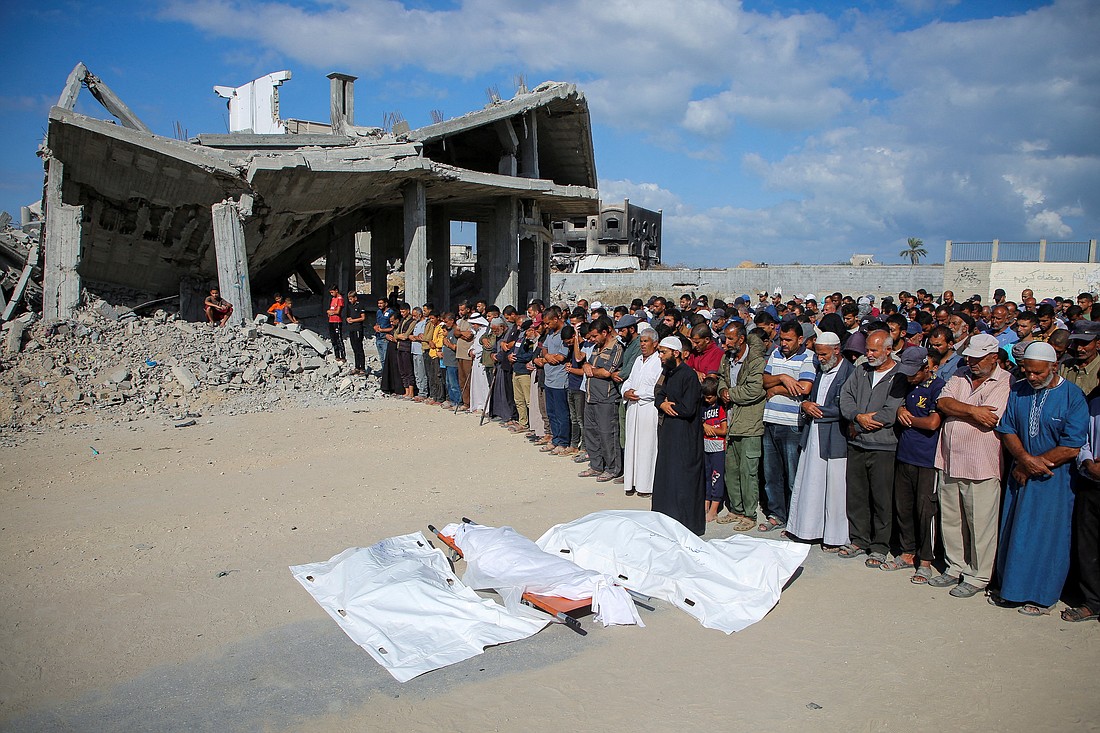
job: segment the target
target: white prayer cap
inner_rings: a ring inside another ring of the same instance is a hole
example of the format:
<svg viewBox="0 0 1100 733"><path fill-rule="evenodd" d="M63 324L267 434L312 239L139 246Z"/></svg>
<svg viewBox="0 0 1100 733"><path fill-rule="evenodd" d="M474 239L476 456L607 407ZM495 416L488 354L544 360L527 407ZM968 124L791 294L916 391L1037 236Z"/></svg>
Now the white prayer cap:
<svg viewBox="0 0 1100 733"><path fill-rule="evenodd" d="M603 306L602 302L597 300L590 304L590 310L595 310L599 308L604 307Z"/></svg>
<svg viewBox="0 0 1100 733"><path fill-rule="evenodd" d="M1036 341L1028 345L1023 355L1023 359L1056 363L1058 360L1057 353L1053 347L1049 343Z"/></svg>
<svg viewBox="0 0 1100 733"><path fill-rule="evenodd" d="M816 300L815 296L813 293L809 293L805 295L805 300Z"/></svg>
<svg viewBox="0 0 1100 733"><path fill-rule="evenodd" d="M683 345L679 338L669 336L662 339L659 343L659 347L667 348L678 351L683 350Z"/></svg>
<svg viewBox="0 0 1100 733"><path fill-rule="evenodd" d="M831 346L840 346L840 340L838 335L830 331L822 331L818 328L818 334L816 342L818 345Z"/></svg>

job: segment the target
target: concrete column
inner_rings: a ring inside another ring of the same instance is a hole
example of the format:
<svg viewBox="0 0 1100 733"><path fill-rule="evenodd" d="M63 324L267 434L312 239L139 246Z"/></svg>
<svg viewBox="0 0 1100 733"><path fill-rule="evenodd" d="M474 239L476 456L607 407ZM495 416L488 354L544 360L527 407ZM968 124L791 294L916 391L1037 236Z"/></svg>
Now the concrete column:
<svg viewBox="0 0 1100 733"><path fill-rule="evenodd" d="M355 277L355 232L338 233L332 230L326 260L326 273L325 278L327 286L336 285L342 294L346 294L354 287Z"/></svg>
<svg viewBox="0 0 1100 733"><path fill-rule="evenodd" d="M407 183L402 190L404 207L404 256L405 278L405 300L413 306L419 306L426 302L428 297L427 259L428 236L426 194L424 182L419 180Z"/></svg>
<svg viewBox="0 0 1100 733"><path fill-rule="evenodd" d="M952 240L947 240L945 244L945 263L951 261L952 249Z"/></svg>
<svg viewBox="0 0 1100 733"><path fill-rule="evenodd" d="M62 204L63 162L52 158L48 161L45 206L45 266L43 272L43 317L47 319L68 318L80 303L81 282L78 270L81 258L81 225L83 214L83 207ZM13 293L12 302L17 302L19 293ZM28 262L29 266L37 263Z"/></svg>
<svg viewBox="0 0 1100 733"><path fill-rule="evenodd" d="M437 312L441 313L451 309L450 296L450 221L448 216L440 207L430 207L428 214L428 252L431 269L430 300L435 304Z"/></svg>
<svg viewBox="0 0 1100 733"><path fill-rule="evenodd" d="M995 239L992 243L991 256L991 262L999 262L999 239Z"/></svg>
<svg viewBox="0 0 1100 733"><path fill-rule="evenodd" d="M341 73L333 72L326 76L330 79L330 118L333 134L338 135L347 135L349 127L354 126L354 83L357 77Z"/></svg>
<svg viewBox="0 0 1100 733"><path fill-rule="evenodd" d="M1089 241L1089 249L1088 262L1097 262L1097 240L1093 239Z"/></svg>
<svg viewBox="0 0 1100 733"><path fill-rule="evenodd" d="M328 294L325 284L315 270L310 262L297 268L295 272L299 278L309 289L312 293L323 296Z"/></svg>
<svg viewBox="0 0 1100 733"><path fill-rule="evenodd" d="M242 324L252 319L252 304L242 210L241 204L231 199L212 206L213 233L218 268L219 286L223 297L231 303L235 309L229 323Z"/></svg>
<svg viewBox="0 0 1100 733"><path fill-rule="evenodd" d="M403 221L402 212L395 210L384 210L375 215L371 222L370 252L371 256L371 292L373 297L386 297L388 293L387 275L388 271L387 261L403 257Z"/></svg>
<svg viewBox="0 0 1100 733"><path fill-rule="evenodd" d="M1038 262L1046 262L1046 258L1047 240L1041 239L1039 242L1039 255Z"/></svg>
<svg viewBox="0 0 1100 733"><path fill-rule="evenodd" d="M535 178L540 178L538 154L538 136L536 111L532 110L524 116L523 132L518 153L519 161L519 173L520 177Z"/></svg>
<svg viewBox="0 0 1100 733"><path fill-rule="evenodd" d="M477 251L478 263L482 279L482 294L491 302L502 308L510 303L519 307L519 222L516 198L502 197L496 200L493 213L488 226L478 223Z"/></svg>

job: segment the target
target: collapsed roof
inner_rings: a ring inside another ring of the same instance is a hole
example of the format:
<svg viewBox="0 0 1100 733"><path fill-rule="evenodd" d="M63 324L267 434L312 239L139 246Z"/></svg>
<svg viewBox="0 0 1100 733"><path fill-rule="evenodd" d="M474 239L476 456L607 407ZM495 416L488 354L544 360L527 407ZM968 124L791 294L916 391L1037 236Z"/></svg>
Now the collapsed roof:
<svg viewBox="0 0 1100 733"><path fill-rule="evenodd" d="M551 82L464 116L400 134L353 126L350 119L333 122L327 133L201 134L187 142L153 134L82 64L78 64L51 113L43 155L64 163L60 202L82 207L79 275L87 280L130 287L158 295L177 293L182 278L217 278L211 206L227 199L252 198L252 214L244 223L250 276L257 283L275 283L326 253L331 225L365 228L377 212L402 206L402 187L410 181L423 181L427 206L437 206L451 218L476 222L491 217L495 200L506 196L537 202L543 214L555 219L586 215L599 205L587 101L573 84ZM121 124L97 119L72 111L80 85L90 88ZM538 136L524 132L524 126L537 126ZM521 139L532 147L524 156ZM310 122L313 131L327 127Z"/></svg>

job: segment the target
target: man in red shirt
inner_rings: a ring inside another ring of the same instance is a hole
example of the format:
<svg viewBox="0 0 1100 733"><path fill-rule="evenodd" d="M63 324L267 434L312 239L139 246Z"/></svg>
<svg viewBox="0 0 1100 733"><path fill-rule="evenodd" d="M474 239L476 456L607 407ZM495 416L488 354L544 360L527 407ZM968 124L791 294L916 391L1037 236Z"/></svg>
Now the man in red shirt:
<svg viewBox="0 0 1100 733"><path fill-rule="evenodd" d="M342 363L346 362L343 334L343 318L345 302L337 286L333 285L329 289L331 300L327 312L330 337L334 354L337 361Z"/></svg>
<svg viewBox="0 0 1100 733"><path fill-rule="evenodd" d="M690 337L692 345L692 353L688 356L686 363L697 375L701 382L709 374L717 374L724 352L715 342L708 323L701 323L691 328Z"/></svg>

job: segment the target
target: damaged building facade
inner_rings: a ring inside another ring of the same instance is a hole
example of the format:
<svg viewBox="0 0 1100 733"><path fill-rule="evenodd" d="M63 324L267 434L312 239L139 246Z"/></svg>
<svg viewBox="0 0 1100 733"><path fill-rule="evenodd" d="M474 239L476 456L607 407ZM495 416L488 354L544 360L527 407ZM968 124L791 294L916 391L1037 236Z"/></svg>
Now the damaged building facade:
<svg viewBox="0 0 1100 733"><path fill-rule="evenodd" d="M519 304L548 294L553 221L587 217L599 209L589 110L584 95L573 84L549 82L469 114L413 130L400 124L391 132L354 124L354 76L330 74L330 122L279 120L278 89L291 75L280 71L240 87L215 87L216 93L228 99L233 131L227 134L201 134L187 142L153 134L100 79L78 63L49 115L48 133L41 152L46 167L43 296L43 316L65 318L80 302L82 287L98 284L135 289L156 298L180 294L182 312L194 314L209 284L217 282L240 320L252 317L252 294L284 289L293 274L319 294L333 284L345 292L355 285L355 236L369 231L372 263L402 262L406 301L450 306L450 222L475 222L478 293L493 302ZM118 124L74 112L80 89L87 88L117 120ZM379 295L386 292L386 267L371 269L371 290ZM324 282L310 265L322 256L327 261Z"/></svg>
<svg viewBox="0 0 1100 733"><path fill-rule="evenodd" d="M599 269L600 261L615 265L610 269L623 269L622 264L629 260L631 269L647 269L661 262L661 244L662 210L651 210L631 203L627 198L621 203L602 203L598 213L572 219L555 221L551 224L553 243L553 261L556 269Z"/></svg>

